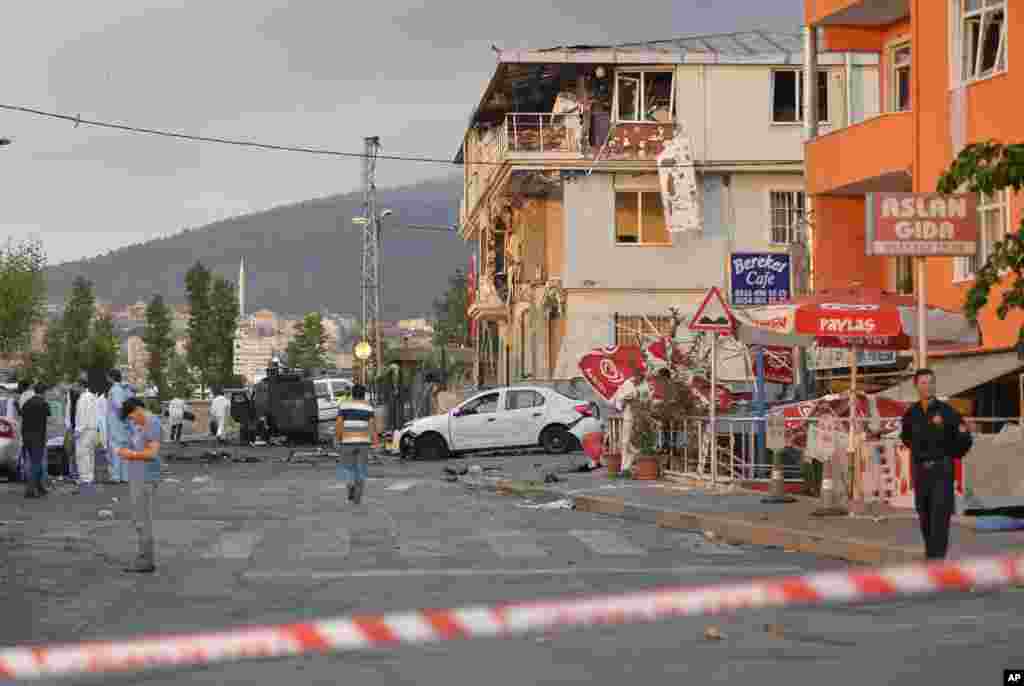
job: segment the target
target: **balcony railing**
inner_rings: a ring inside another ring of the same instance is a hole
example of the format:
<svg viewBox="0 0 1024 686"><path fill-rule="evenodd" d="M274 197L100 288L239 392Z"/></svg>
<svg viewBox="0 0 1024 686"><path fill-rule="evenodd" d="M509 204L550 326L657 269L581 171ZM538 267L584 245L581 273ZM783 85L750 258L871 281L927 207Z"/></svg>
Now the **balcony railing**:
<svg viewBox="0 0 1024 686"><path fill-rule="evenodd" d="M546 113L510 113L506 115L505 126L499 141L499 152L503 157L509 154L546 154L559 153L580 154L582 150L582 120L579 113L560 114Z"/></svg>

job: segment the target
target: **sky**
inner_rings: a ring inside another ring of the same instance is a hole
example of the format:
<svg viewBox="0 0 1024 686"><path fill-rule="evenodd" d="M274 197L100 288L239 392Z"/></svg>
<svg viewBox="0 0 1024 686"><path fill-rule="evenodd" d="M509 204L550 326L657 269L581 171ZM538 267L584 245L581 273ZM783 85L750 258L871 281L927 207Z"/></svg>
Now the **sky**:
<svg viewBox="0 0 1024 686"><path fill-rule="evenodd" d="M329 3L318 0L103 0L99 2L39 0L22 4L6 24L0 51L5 65L1 103L142 127L279 144L361 152L364 136L380 136L383 154L453 158L467 121L496 65L492 45L507 49L590 43L603 44L755 29L798 31L802 15L801 0L647 0L641 4L564 0L556 4L534 0L435 0L428 2L386 0L364 3ZM0 150L0 237L41 238L51 264L80 259L225 218L360 188L359 160L235 148L117 132L0 110L0 136L14 141ZM400 185L455 172L451 166L381 160L377 170L378 187Z"/></svg>

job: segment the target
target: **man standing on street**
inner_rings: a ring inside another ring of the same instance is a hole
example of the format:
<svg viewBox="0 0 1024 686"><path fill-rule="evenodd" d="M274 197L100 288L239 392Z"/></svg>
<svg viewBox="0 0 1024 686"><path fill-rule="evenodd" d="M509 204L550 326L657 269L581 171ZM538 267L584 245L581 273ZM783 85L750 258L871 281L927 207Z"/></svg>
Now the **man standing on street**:
<svg viewBox="0 0 1024 686"><path fill-rule="evenodd" d="M371 446L379 442L374 409L365 399L366 389L362 384L355 384L352 389L352 400L339 406L336 424L336 448L340 455L340 463L338 467L338 477L348 482L348 500L357 504L361 502L365 482L368 477L368 460Z"/></svg>
<svg viewBox="0 0 1024 686"><path fill-rule="evenodd" d="M176 396L169 403L168 413L171 426L170 441L181 444L181 440L185 408L185 400Z"/></svg>
<svg viewBox="0 0 1024 686"><path fill-rule="evenodd" d="M74 423L75 439L75 459L81 492L90 493L95 490L95 460L98 432L98 399L94 388L87 386L77 398Z"/></svg>
<svg viewBox="0 0 1024 686"><path fill-rule="evenodd" d="M126 478L120 456L120 449L128 447L130 439L130 428L128 424L122 417L123 404L134 395L128 387L122 383L122 376L120 370L114 369L109 372L108 379L112 384L108 392L108 414L106 424L108 436L108 444L107 452L109 463L109 478L112 483L126 483Z"/></svg>
<svg viewBox="0 0 1024 686"><path fill-rule="evenodd" d="M215 396L211 402L210 409L210 430L211 436L215 436L218 444L222 443L225 432L225 428L226 420L229 408L229 402L225 396L222 389L218 388L215 391Z"/></svg>
<svg viewBox="0 0 1024 686"><path fill-rule="evenodd" d="M50 415L49 405L43 396L46 387L41 383L36 385L34 395L28 398L21 408L22 418L22 437L27 456L27 476L25 498L39 498L47 493L44 483L45 456L47 439L47 421Z"/></svg>
<svg viewBox="0 0 1024 686"><path fill-rule="evenodd" d="M928 560L945 559L948 549L951 517L955 508L954 481L954 460L962 458L971 448L973 439L959 413L948 404L936 399L934 394L935 376L932 370L921 368L915 374L913 379L920 400L907 410L902 419L901 442L911 451L911 467L915 496L915 502Z"/></svg>
<svg viewBox="0 0 1024 686"><path fill-rule="evenodd" d="M119 448L119 457L123 459L123 469L128 481L133 520L138 536L138 555L134 564L124 570L128 572L147 573L155 572L155 541L153 531L153 503L156 489L160 478L161 462L159 456L161 434L160 419L145 409L143 401L134 397L126 400L122 407L122 420L131 425L131 434L128 447Z"/></svg>
<svg viewBox="0 0 1024 686"><path fill-rule="evenodd" d="M623 413L621 444L622 460L620 469L624 472L631 469L636 456L637 450L633 443L632 431L634 423L634 408L649 397L650 390L644 376L644 369L638 366L633 369L633 377L626 380L616 393L615 402L616 409Z"/></svg>

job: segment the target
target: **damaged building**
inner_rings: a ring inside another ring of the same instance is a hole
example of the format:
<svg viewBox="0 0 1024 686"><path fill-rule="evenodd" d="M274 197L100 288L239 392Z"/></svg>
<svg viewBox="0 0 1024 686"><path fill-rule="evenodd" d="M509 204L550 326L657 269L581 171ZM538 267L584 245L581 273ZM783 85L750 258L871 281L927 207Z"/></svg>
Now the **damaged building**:
<svg viewBox="0 0 1024 686"><path fill-rule="evenodd" d="M463 239L477 243L479 275L470 315L477 323L477 381L486 384L578 376L578 356L596 347L629 342L641 332L668 331L670 306L691 314L712 285L729 293L729 258L736 252L788 255L792 265L789 289L796 293L811 286L810 211L804 193L803 166L804 79L801 34L751 32L612 46L578 46L536 50L498 51L497 66L469 122L455 161L465 165L465 187L460 216ZM820 121L841 121L860 100L847 98L844 78L849 66L878 57L822 53L814 86Z"/></svg>

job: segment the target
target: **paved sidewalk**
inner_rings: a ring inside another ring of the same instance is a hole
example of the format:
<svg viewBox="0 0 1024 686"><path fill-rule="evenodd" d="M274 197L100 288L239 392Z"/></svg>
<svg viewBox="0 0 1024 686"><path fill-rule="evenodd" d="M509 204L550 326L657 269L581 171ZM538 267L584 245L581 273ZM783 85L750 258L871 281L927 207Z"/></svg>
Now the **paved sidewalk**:
<svg viewBox="0 0 1024 686"><path fill-rule="evenodd" d="M924 550L916 514L913 510L880 507L875 518L864 515L837 517L816 517L811 514L820 505L817 499L798 497L797 502L785 504L767 504L760 502L767 494L734 488L689 484L672 481L643 482L608 478L606 471L602 469L591 473L557 474L558 482L548 484L525 471L520 479L490 479L491 487L506 494L567 500L578 510L649 522L665 528L703 531L707 536L728 542L761 545L874 565L922 561ZM975 530L971 517L955 517L952 529L950 557L957 558L1000 554L1012 549L1024 549L1024 531L984 532Z"/></svg>

